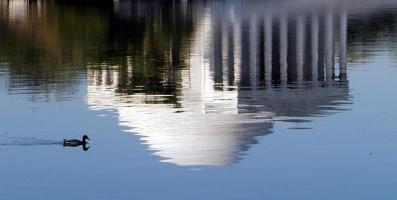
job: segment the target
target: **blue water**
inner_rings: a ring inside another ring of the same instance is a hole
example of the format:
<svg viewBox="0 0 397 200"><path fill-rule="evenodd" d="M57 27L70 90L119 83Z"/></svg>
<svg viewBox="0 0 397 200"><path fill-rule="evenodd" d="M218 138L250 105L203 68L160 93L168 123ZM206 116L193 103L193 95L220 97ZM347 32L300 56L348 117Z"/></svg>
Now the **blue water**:
<svg viewBox="0 0 397 200"><path fill-rule="evenodd" d="M176 2L147 2L125 1L97 6L55 2L38 4L13 0L14 4L0 3L1 8L7 11L0 14L0 138L0 199L353 199L393 199L397 197L396 153L397 135L395 124L397 118L396 93L397 79L395 15L395 2L364 1L361 6L343 4L335 0L325 7L306 1L295 3L293 8L288 3L249 1L243 4L238 1ZM272 72L270 76L266 69L266 31L252 31L265 29L262 7L278 12L272 15ZM312 15L318 19L319 52L318 73L313 72L311 31L313 27ZM63 139L79 139L86 133L92 141L89 151L83 151L81 147L65 148L61 143ZM340 20L346 15L346 74L343 73L343 43ZM282 53L288 51L286 74L283 74ZM29 10L36 17L27 18L23 15ZM289 30L282 34L283 18ZM283 51L284 35L289 45ZM301 54L303 65L299 69L299 58ZM233 48L229 46L228 39L233 40ZM296 15L305 16L300 22ZM229 37L231 32L241 36ZM299 22L305 29L297 29Z"/></svg>

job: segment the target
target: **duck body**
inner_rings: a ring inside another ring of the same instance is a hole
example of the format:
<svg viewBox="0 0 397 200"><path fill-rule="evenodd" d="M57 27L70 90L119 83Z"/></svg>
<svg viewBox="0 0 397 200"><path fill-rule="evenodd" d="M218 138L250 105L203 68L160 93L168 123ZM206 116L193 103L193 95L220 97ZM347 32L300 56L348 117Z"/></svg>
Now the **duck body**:
<svg viewBox="0 0 397 200"><path fill-rule="evenodd" d="M86 144L82 141L75 139L68 140L64 139L63 144L65 146L78 146Z"/></svg>
<svg viewBox="0 0 397 200"><path fill-rule="evenodd" d="M63 146L68 147L72 147L83 146L83 149L87 149L89 148L88 145L90 142L90 141L87 135L84 135L82 138L82 140L74 139L68 139L70 140L64 139L63 142Z"/></svg>

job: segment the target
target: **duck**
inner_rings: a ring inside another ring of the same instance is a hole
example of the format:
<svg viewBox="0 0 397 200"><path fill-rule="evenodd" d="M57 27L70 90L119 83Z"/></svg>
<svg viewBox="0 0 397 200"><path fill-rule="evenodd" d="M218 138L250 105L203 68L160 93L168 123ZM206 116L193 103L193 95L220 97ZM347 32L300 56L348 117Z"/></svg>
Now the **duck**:
<svg viewBox="0 0 397 200"><path fill-rule="evenodd" d="M83 135L82 140L74 139L69 139L71 140L64 139L63 142L63 146L72 147L83 146L84 151L86 149L88 150L89 147L87 146L90 142L90 140L87 135Z"/></svg>

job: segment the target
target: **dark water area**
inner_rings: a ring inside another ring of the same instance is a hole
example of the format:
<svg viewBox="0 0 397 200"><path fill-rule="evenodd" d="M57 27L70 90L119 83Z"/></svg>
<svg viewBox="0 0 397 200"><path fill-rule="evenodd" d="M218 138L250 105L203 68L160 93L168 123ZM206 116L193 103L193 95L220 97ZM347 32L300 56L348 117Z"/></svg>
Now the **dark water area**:
<svg viewBox="0 0 397 200"><path fill-rule="evenodd" d="M397 83L397 1L283 0L279 1L245 0L216 1L164 0L73 1L59 0L0 0L0 160L0 199L267 199L397 199L397 130L395 126L397 112L395 87ZM80 148L64 148L63 139L81 138L85 133L93 140L88 152Z"/></svg>

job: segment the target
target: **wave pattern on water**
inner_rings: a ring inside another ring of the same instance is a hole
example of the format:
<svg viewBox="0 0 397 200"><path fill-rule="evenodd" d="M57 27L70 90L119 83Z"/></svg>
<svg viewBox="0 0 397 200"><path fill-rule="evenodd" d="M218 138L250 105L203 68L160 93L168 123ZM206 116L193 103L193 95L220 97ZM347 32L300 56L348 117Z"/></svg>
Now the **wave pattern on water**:
<svg viewBox="0 0 397 200"><path fill-rule="evenodd" d="M5 135L1 135L3 136L0 136L0 146L27 146L46 145L61 145L64 143L61 141L57 140L53 140L41 139L33 137L17 137Z"/></svg>

